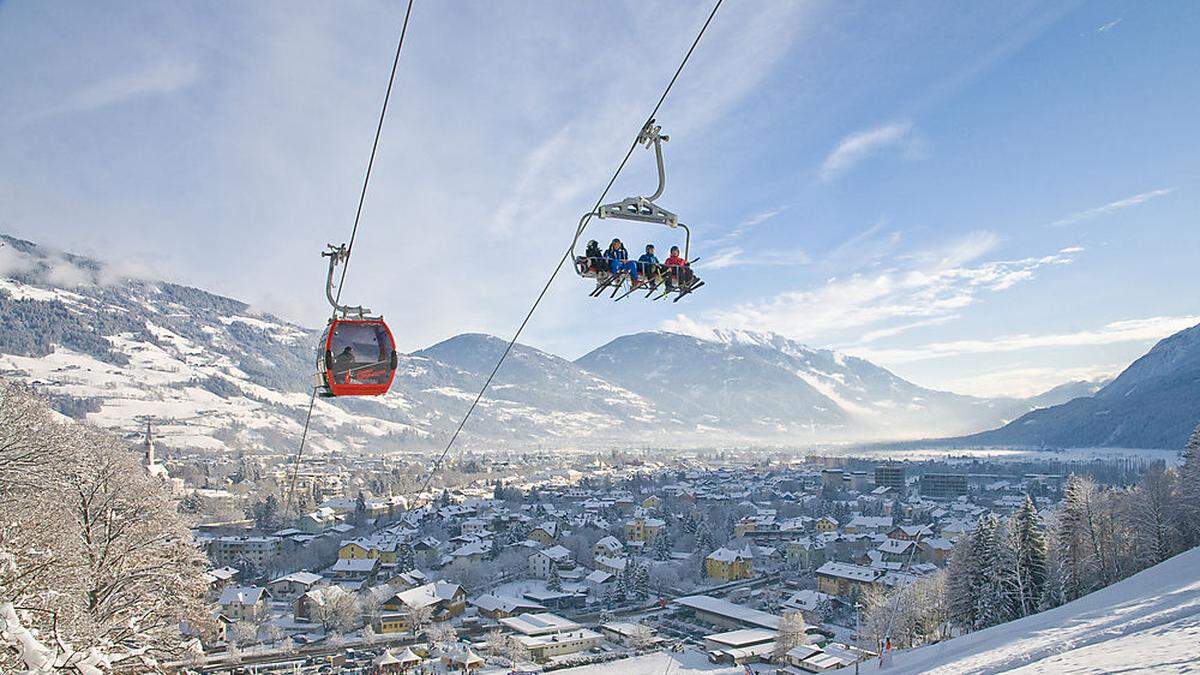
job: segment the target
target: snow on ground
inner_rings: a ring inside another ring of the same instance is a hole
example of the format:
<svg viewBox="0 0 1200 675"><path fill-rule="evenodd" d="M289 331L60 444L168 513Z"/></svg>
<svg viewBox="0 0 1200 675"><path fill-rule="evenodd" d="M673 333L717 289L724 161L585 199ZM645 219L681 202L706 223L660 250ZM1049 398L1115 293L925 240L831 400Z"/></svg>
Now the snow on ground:
<svg viewBox="0 0 1200 675"><path fill-rule="evenodd" d="M708 675L741 675L745 672L742 666L715 665L709 662L703 653L696 651L687 651L676 653L664 651L632 658L613 661L605 663L564 669L554 672L564 675L686 675L694 673L704 673Z"/></svg>
<svg viewBox="0 0 1200 675"><path fill-rule="evenodd" d="M1070 674L1074 673L1185 672L1200 673L1200 548L1195 548L1120 582L1056 609L927 647L896 653L892 666L879 672L876 662L864 665L862 672L909 673L995 673L1006 672Z"/></svg>

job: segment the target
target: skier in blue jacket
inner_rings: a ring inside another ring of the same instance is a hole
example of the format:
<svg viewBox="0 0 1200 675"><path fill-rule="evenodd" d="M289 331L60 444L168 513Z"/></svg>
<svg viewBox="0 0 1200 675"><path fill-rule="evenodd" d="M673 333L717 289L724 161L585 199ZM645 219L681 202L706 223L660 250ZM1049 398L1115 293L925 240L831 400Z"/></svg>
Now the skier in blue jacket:
<svg viewBox="0 0 1200 675"><path fill-rule="evenodd" d="M655 255L655 248L653 244L647 244L645 248L645 252L638 260L638 267L639 271L643 276L650 277L655 276L661 263Z"/></svg>
<svg viewBox="0 0 1200 675"><path fill-rule="evenodd" d="M614 238L605 252L605 256L609 261L611 273L615 275L623 271L628 271L631 279L634 284L638 284L638 272L636 264L628 261L628 252L618 238Z"/></svg>

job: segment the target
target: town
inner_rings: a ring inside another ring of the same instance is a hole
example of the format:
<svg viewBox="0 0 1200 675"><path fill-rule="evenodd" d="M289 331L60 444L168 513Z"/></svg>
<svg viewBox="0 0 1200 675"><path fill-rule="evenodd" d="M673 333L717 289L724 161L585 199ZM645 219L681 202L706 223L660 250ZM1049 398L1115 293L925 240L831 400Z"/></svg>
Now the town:
<svg viewBox="0 0 1200 675"><path fill-rule="evenodd" d="M706 452L502 453L486 464L464 456L440 476L443 486L415 495L420 458L318 457L305 460L295 476L296 496L289 496L288 457L178 455L169 461L176 478L166 475L147 428L143 463L166 480L194 519L193 537L211 562L209 595L220 626L219 636L186 664L197 671L395 672L440 670L553 670L669 650L698 652L715 664L771 663L789 672L822 672L874 656L881 647L862 628L866 599L943 572L956 542L988 513L1007 517L1031 498L1039 510L1057 504L1068 472L1115 484L1134 480L1140 468L1128 460L1064 463L1053 459L1022 462L964 458L906 462L734 450Z"/></svg>

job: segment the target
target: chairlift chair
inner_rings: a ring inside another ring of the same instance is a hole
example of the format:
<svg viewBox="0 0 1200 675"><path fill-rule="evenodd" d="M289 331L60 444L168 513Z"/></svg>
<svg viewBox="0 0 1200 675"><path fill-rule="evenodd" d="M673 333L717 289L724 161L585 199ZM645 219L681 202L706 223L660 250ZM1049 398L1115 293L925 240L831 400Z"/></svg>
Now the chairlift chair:
<svg viewBox="0 0 1200 675"><path fill-rule="evenodd" d="M674 294L673 303L705 284L689 268L697 259L690 259L690 229L673 213L655 203L665 190L665 171L661 143L669 141L669 136L661 134L661 127L651 118L639 133L638 143L655 150L658 175L658 186L654 193L647 197L639 196L629 197L618 202L601 205L597 210L584 214L580 221L580 233L589 218L614 219L665 225L670 228L684 230L684 259L688 264L681 270L672 270L662 265L655 278L640 286L634 286L628 271L612 273L609 259L574 255L575 269L580 277L594 279L596 284L589 296L596 297L611 289L610 298L621 300L639 290L647 290L645 297L660 300ZM683 281L683 269L687 270L687 282ZM572 247L573 255L578 242L578 237ZM627 286L628 290L618 296L619 292Z"/></svg>

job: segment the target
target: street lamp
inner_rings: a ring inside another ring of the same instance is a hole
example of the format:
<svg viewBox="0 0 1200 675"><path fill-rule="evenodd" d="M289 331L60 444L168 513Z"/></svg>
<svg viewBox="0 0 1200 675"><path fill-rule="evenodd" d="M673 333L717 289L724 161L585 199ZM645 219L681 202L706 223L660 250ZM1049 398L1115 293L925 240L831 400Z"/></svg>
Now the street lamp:
<svg viewBox="0 0 1200 675"><path fill-rule="evenodd" d="M861 610L863 606L861 603L856 601L854 607L856 614L855 636L856 648L861 649ZM858 675L860 666L861 656L860 654L855 654L855 675Z"/></svg>

